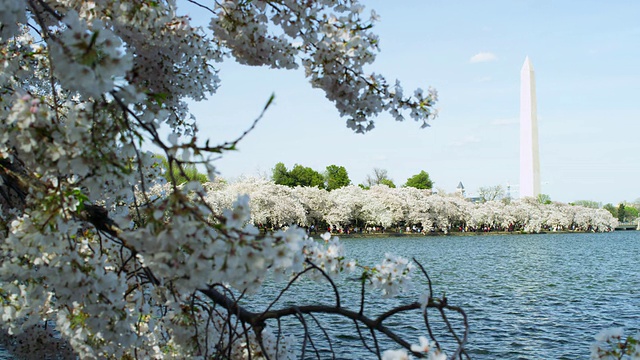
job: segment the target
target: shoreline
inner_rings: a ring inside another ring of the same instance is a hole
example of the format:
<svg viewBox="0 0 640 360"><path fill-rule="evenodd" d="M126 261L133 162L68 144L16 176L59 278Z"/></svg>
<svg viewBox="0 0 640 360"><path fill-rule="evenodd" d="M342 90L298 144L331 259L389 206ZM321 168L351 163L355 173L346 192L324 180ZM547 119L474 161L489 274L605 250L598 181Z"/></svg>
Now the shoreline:
<svg viewBox="0 0 640 360"><path fill-rule="evenodd" d="M359 233L341 234L331 233L332 237L336 236L342 239L360 239L375 238L398 237L445 237L449 236L453 237L466 236L479 236L502 235L528 235L547 234L588 233L583 231L566 231L545 231L537 233L531 233L515 231L510 232L508 231L471 232L462 232L456 231L445 234L445 233L439 231L425 234L417 233L396 232L374 233ZM319 237L322 233L316 233L308 235L315 238Z"/></svg>

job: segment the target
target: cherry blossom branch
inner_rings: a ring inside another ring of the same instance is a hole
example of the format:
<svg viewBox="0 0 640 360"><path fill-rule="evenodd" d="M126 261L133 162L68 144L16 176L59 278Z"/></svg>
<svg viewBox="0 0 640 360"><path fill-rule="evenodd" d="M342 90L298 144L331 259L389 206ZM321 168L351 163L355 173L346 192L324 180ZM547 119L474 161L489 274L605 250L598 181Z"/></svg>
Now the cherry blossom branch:
<svg viewBox="0 0 640 360"><path fill-rule="evenodd" d="M300 317L304 314L310 315L316 322L315 314L330 314L339 315L354 322L360 337L368 350L380 355L375 331L383 334L390 339L407 350L411 350L411 344L404 340L392 330L384 325L384 321L395 315L409 311L423 308L427 309L433 308L439 311L448 329L458 344L454 356L460 356L466 353L464 349L468 335L468 324L466 315L462 309L448 304L446 298L439 299L429 298L428 303L424 304L417 302L398 306L381 314L374 318L366 316L360 312L355 312L339 306L319 305L297 305L275 310L269 310L261 312L252 312L212 288L198 290L215 303L224 307L229 313L237 316L240 321L251 325L255 332L259 332L265 327L266 321L275 319L279 322L282 318L292 316L298 318L305 334L305 339L308 338L308 328L306 322ZM453 326L448 319L445 310L457 312L463 316L464 322L464 336L459 339ZM359 324L366 326L372 333L377 350L373 351L366 343L360 329ZM421 356L421 353L414 352L414 356ZM430 337L433 335L429 327Z"/></svg>

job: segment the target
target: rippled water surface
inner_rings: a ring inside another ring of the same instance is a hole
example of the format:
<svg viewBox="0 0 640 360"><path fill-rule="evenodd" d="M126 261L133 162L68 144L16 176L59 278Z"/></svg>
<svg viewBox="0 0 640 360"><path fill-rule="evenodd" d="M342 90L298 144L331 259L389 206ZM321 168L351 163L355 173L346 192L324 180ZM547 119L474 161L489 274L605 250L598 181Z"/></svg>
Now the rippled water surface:
<svg viewBox="0 0 640 360"><path fill-rule="evenodd" d="M640 232L631 231L605 234L554 234L408 238L344 239L349 256L375 263L387 252L418 259L426 268L432 280L436 295L446 292L450 304L462 306L468 314L471 328L468 350L473 359L572 359L587 358L594 335L603 328L624 326L630 334L635 334L640 328ZM350 324L336 319L327 326L328 332L338 338L337 346L344 348L338 353L340 358L371 358L358 340L355 328ZM306 283L295 288L295 296L288 301L302 303L330 303L331 299L328 288ZM401 332L410 332L415 338L410 340L417 343L417 337L424 327L414 315L397 319L393 324ZM369 312L375 314L382 312L384 301L375 298L366 305ZM344 290L343 303L357 304L359 293ZM418 290L396 302L408 302L417 299ZM355 282L343 281L341 288L358 287Z"/></svg>
<svg viewBox="0 0 640 360"><path fill-rule="evenodd" d="M607 327L625 327L628 334L636 334L640 327L640 231L622 231L608 234L558 234L439 237L344 239L349 258L356 258L372 265L380 261L386 252L416 258L425 266L432 280L436 294L446 293L450 304L462 306L468 314L471 328L468 350L473 359L588 359L590 346L597 331ZM368 359L373 357L364 348L353 325L337 317L322 317L324 329L333 338L332 345L339 359ZM291 289L274 308L278 308L294 304L332 304L334 300L329 285L303 281ZM388 325L408 337L409 341L417 343L417 336L426 334L418 313L392 318ZM358 281L345 278L339 281L343 305L355 310L359 301ZM307 318L307 323L313 334L314 344L319 350L321 358L327 358L329 349L313 319ZM282 285L266 284L264 294L248 300L259 308L273 299ZM377 315L388 309L389 301L373 296L366 303L365 314ZM391 301L391 305L415 301L425 289L425 280L418 279L417 290ZM442 338L445 349L449 344L446 338ZM382 343L383 350L393 345ZM441 324L435 323L435 327L441 330ZM316 358L307 353L305 358Z"/></svg>

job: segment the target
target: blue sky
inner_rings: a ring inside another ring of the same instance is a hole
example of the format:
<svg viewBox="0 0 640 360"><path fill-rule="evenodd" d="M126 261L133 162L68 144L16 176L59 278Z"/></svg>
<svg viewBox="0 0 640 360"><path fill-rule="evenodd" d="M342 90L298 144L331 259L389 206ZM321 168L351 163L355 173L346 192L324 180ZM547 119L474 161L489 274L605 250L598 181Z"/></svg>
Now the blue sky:
<svg viewBox="0 0 640 360"><path fill-rule="evenodd" d="M381 52L371 70L402 82L406 92L431 86L439 91L439 116L426 130L409 120L399 124L385 114L376 119L376 129L365 135L352 133L320 90L312 89L301 71L279 71L241 66L229 61L219 65L222 87L210 100L191 106L199 122L200 137L220 142L236 137L249 127L273 92L277 98L256 129L239 144L239 151L227 154L216 163L222 177L232 179L242 175L269 175L277 161L291 167L297 163L322 171L330 164L345 166L353 183L361 183L374 167L386 169L398 186L423 169L428 172L438 188L451 193L461 180L470 194L474 194L480 186L510 185L515 196L519 179L519 93L520 69L526 56L530 57L536 73L542 190L554 200L566 202L585 199L615 204L640 198L640 141L640 20L640 2L629 0L598 1L524 0L486 1L453 1L439 0L401 1L374 0L362 2L381 16L375 30L381 37ZM185 7L186 13L198 20L200 11Z"/></svg>

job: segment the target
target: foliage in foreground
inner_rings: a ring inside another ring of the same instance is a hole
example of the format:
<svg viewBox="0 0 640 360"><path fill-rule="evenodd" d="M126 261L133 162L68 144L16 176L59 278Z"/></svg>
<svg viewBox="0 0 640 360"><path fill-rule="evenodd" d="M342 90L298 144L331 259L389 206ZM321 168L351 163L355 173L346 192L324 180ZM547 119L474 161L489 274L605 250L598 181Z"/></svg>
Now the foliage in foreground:
<svg viewBox="0 0 640 360"><path fill-rule="evenodd" d="M591 346L591 359L605 359L609 360L620 359L640 359L640 336L624 336L624 330L621 328L611 328L600 331L595 337L596 342Z"/></svg>

